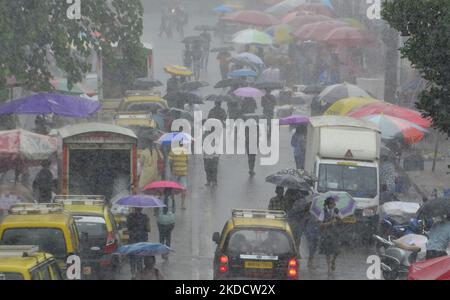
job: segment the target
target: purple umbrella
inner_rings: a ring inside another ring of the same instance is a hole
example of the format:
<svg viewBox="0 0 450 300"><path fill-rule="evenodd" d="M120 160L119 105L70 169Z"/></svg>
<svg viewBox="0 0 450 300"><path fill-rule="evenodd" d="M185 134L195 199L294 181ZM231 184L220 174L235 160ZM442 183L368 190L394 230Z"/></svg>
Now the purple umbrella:
<svg viewBox="0 0 450 300"><path fill-rule="evenodd" d="M162 203L159 199L152 196L140 195L136 195L134 196L130 196L120 199L115 203L113 204L120 206L124 206L138 208L157 208L166 207L166 205Z"/></svg>
<svg viewBox="0 0 450 300"><path fill-rule="evenodd" d="M294 115L294 116L287 117L282 119L280 119L280 125L303 125L308 123L309 122L309 118L305 116L298 115Z"/></svg>
<svg viewBox="0 0 450 300"><path fill-rule="evenodd" d="M5 104L0 107L0 115L23 114L34 114L38 115L43 114L53 114L61 116L79 118L85 118L99 111L101 107L100 103L86 99L72 96L49 93L39 93L30 96L15 100Z"/></svg>
<svg viewBox="0 0 450 300"><path fill-rule="evenodd" d="M234 92L235 95L241 97L253 97L251 98L261 97L265 95L266 94L262 91L258 89L250 87L243 87L245 88L240 88L235 91Z"/></svg>

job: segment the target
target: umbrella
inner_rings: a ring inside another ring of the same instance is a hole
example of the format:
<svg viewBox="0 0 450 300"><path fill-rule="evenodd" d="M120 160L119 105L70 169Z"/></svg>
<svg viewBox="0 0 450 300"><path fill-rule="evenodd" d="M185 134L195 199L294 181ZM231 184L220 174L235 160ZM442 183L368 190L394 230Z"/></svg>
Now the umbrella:
<svg viewBox="0 0 450 300"><path fill-rule="evenodd" d="M162 203L159 199L151 196L141 195L137 195L133 196L129 196L125 198L120 199L116 202L114 203L115 205L131 207L138 208L159 208L166 207L166 205Z"/></svg>
<svg viewBox="0 0 450 300"><path fill-rule="evenodd" d="M182 91L178 92L172 92L163 97L165 98L164 99L168 101L177 101L181 99L186 102L186 103L191 102L195 104L202 104L204 103L202 97L192 92Z"/></svg>
<svg viewBox="0 0 450 300"><path fill-rule="evenodd" d="M50 93L39 93L33 95L9 102L0 106L0 115L21 114L30 114L34 115L47 114L53 114L61 116L79 118L85 118L94 114L100 110L102 104L84 98Z"/></svg>
<svg viewBox="0 0 450 300"><path fill-rule="evenodd" d="M26 162L35 161L47 160L51 155L57 151L57 139L52 137L37 134L20 129L16 130L6 131L0 131L0 171L5 171L22 167Z"/></svg>
<svg viewBox="0 0 450 300"><path fill-rule="evenodd" d="M213 13L214 12L221 14L225 14L234 12L234 8L233 8L225 5L221 5L213 9Z"/></svg>
<svg viewBox="0 0 450 300"><path fill-rule="evenodd" d="M231 78L248 77L257 77L258 73L254 71L249 69L242 69L238 70L235 70L227 74L227 76Z"/></svg>
<svg viewBox="0 0 450 300"><path fill-rule="evenodd" d="M421 207L417 213L418 219L426 219L435 217L439 217L450 216L450 199L442 198L437 198L439 199L434 199L427 202Z"/></svg>
<svg viewBox="0 0 450 300"><path fill-rule="evenodd" d="M228 95L210 95L204 100L208 101L217 102L217 101L224 102L230 102L235 100L230 96Z"/></svg>
<svg viewBox="0 0 450 300"><path fill-rule="evenodd" d="M336 202L336 206L339 210L339 218L345 218L354 215L356 208L356 202L351 195L346 192L328 192L321 195L314 197L313 203L312 203L310 212L316 217L320 220L323 216L324 206L325 200L330 197L334 198Z"/></svg>
<svg viewBox="0 0 450 300"><path fill-rule="evenodd" d="M331 18L326 16L314 14L309 12L298 12L294 11L290 13L283 17L282 21L287 24L294 28L298 29L304 25L323 21L327 21L334 20Z"/></svg>
<svg viewBox="0 0 450 300"><path fill-rule="evenodd" d="M187 68L183 66L173 65L169 65L165 67L164 66L164 71L169 74L173 75L182 76L192 76L193 74L193 72Z"/></svg>
<svg viewBox="0 0 450 300"><path fill-rule="evenodd" d="M321 104L323 106L329 105L333 104L339 100L352 97L372 98L367 92L357 86L346 83L338 84L329 86L322 91L316 98Z"/></svg>
<svg viewBox="0 0 450 300"><path fill-rule="evenodd" d="M359 118L370 115L383 113L383 114L395 117L406 120L415 124L423 128L427 128L431 127L432 121L428 119L423 118L419 112L403 107L396 105L391 104L384 102L380 103L376 103L364 106L354 110L347 115L349 116Z"/></svg>
<svg viewBox="0 0 450 300"><path fill-rule="evenodd" d="M376 99L370 98L354 97L350 97L352 98L348 98L342 99L336 102L328 108L328 110L323 114L326 115L337 115L344 116L346 115L353 110L361 107L365 105L382 102L382 101Z"/></svg>
<svg viewBox="0 0 450 300"><path fill-rule="evenodd" d="M255 86L259 89L264 90L268 89L269 90L280 90L284 88L284 84L281 82L260 82L255 84Z"/></svg>
<svg viewBox="0 0 450 300"><path fill-rule="evenodd" d="M209 86L209 83L204 81L194 81L192 82L187 82L181 85L181 89L187 91L193 91L198 89L201 88Z"/></svg>
<svg viewBox="0 0 450 300"><path fill-rule="evenodd" d="M225 88L234 86L239 85L241 85L246 82L245 81L239 78L230 78L219 81L214 87L215 88Z"/></svg>
<svg viewBox="0 0 450 300"><path fill-rule="evenodd" d="M281 2L266 9L265 12L273 15L277 17L281 17L286 14L288 13L300 5L305 3L307 1L303 0L285 0Z"/></svg>
<svg viewBox="0 0 450 300"><path fill-rule="evenodd" d="M416 144L420 142L428 131L415 124L410 122L406 120L400 119L395 117L382 114L375 115L371 115L360 118L366 120L379 125L381 132L382 138L387 140L396 138L401 137L408 144Z"/></svg>
<svg viewBox="0 0 450 300"><path fill-rule="evenodd" d="M164 85L161 81L155 79L147 78L139 78L137 79L136 79L133 85L133 89L136 90L148 90L152 89L156 87L160 87Z"/></svg>
<svg viewBox="0 0 450 300"><path fill-rule="evenodd" d="M175 182L167 181L158 181L160 182L155 182L148 185L144 187L143 191L151 194L152 193L160 193L164 192L165 189L169 189L176 193L180 193L186 191L186 188Z"/></svg>
<svg viewBox="0 0 450 300"><path fill-rule="evenodd" d="M409 270L408 276L408 280L450 280L450 256L446 256L437 258L418 262L412 265Z"/></svg>
<svg viewBox="0 0 450 300"><path fill-rule="evenodd" d="M189 135L185 133L179 132L174 132L172 133L167 133L160 137L160 138L157 142L158 144L165 145L170 145L175 142L178 142L184 144L188 144L192 142L193 138Z"/></svg>
<svg viewBox="0 0 450 300"><path fill-rule="evenodd" d="M268 34L264 32L258 30L252 29L248 29L240 31L233 35L232 42L238 44L252 44L265 45L269 45L273 44L273 38Z"/></svg>
<svg viewBox="0 0 450 300"><path fill-rule="evenodd" d="M194 27L194 30L199 31L212 31L216 30L216 27L211 25L198 25Z"/></svg>
<svg viewBox="0 0 450 300"><path fill-rule="evenodd" d="M226 46L228 47L217 47L210 50L212 52L230 52L235 50L234 47L230 46Z"/></svg>
<svg viewBox="0 0 450 300"><path fill-rule="evenodd" d="M244 52L239 54L234 57L235 58L242 60L246 60L256 65L264 65L264 63L262 59L258 56L252 53L246 52Z"/></svg>
<svg viewBox="0 0 450 300"><path fill-rule="evenodd" d="M287 44L291 43L293 40L293 36L291 35L292 29L290 25L286 24L280 24L268 28L264 31L273 37L273 39L274 43L278 45Z"/></svg>
<svg viewBox="0 0 450 300"><path fill-rule="evenodd" d="M281 23L278 19L269 14L263 12L251 10L244 10L238 12L232 13L223 17L222 16L222 20L238 23L250 25L263 26L270 26L275 25Z"/></svg>
<svg viewBox="0 0 450 300"><path fill-rule="evenodd" d="M327 43L332 45L339 46L351 47L364 46L372 43L376 40L366 32L350 26L345 27L339 27L334 29L327 34L322 40Z"/></svg>
<svg viewBox="0 0 450 300"><path fill-rule="evenodd" d="M280 119L280 125L304 125L309 123L309 118L305 116L298 115L294 115L294 116L287 117L282 119Z"/></svg>
<svg viewBox="0 0 450 300"><path fill-rule="evenodd" d="M119 248L115 254L122 255L145 256L151 256L164 255L168 254L173 251L172 249L163 244L143 242L144 243L139 243L122 246Z"/></svg>
<svg viewBox="0 0 450 300"><path fill-rule="evenodd" d="M341 27L348 27L349 25L347 22L334 20L328 21L323 21L312 23L307 24L302 26L293 32L292 34L297 38L304 41L310 40L319 41L323 41L324 38L327 37L330 32L335 29Z"/></svg>
<svg viewBox="0 0 450 300"><path fill-rule="evenodd" d="M323 15L329 17L334 18L336 15L333 9L326 5L319 3L306 3L298 6L293 10L296 11L305 11L313 13L319 15Z"/></svg>
<svg viewBox="0 0 450 300"><path fill-rule="evenodd" d="M311 191L311 187L317 179L304 170L285 169L267 177L266 182L274 184L278 186L282 186L289 189L294 189L298 190Z"/></svg>
<svg viewBox="0 0 450 300"><path fill-rule="evenodd" d="M262 91L258 89L250 87L243 87L245 88L240 88L234 91L234 93L236 96L243 97L250 97L254 98L261 97L265 95L265 92Z"/></svg>

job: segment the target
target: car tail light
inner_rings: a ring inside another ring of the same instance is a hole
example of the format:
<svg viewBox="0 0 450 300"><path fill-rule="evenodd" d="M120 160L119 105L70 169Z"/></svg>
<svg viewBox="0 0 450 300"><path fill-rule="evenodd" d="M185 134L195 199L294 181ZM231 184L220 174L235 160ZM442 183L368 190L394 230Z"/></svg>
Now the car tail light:
<svg viewBox="0 0 450 300"><path fill-rule="evenodd" d="M229 258L227 256L223 255L219 258L220 267L219 265L219 272L223 274L224 273L228 272L228 266Z"/></svg>
<svg viewBox="0 0 450 300"><path fill-rule="evenodd" d="M298 263L297 259L293 258L295 259L291 259L288 264L288 277L291 278L297 278L298 274Z"/></svg>
<svg viewBox="0 0 450 300"><path fill-rule="evenodd" d="M225 265L221 265L219 268L219 272L222 273L226 273L228 271L228 267Z"/></svg>
<svg viewBox="0 0 450 300"><path fill-rule="evenodd" d="M297 259L291 259L289 262L289 267L296 268L298 267L298 263Z"/></svg>
<svg viewBox="0 0 450 300"><path fill-rule="evenodd" d="M112 232L109 232L107 238L106 246L105 246L104 250L104 254L110 254L114 253L117 249L117 242Z"/></svg>
<svg viewBox="0 0 450 300"><path fill-rule="evenodd" d="M227 264L228 262L228 257L226 256L221 256L219 260L221 264Z"/></svg>
<svg viewBox="0 0 450 300"><path fill-rule="evenodd" d="M296 278L298 273L297 270L297 269L290 268L288 272L288 276L291 278Z"/></svg>

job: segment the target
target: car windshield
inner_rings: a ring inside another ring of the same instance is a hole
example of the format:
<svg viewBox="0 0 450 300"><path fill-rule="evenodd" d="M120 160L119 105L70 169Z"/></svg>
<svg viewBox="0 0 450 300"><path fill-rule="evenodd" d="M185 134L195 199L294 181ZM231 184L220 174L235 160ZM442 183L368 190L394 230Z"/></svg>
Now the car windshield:
<svg viewBox="0 0 450 300"><path fill-rule="evenodd" d="M17 273L4 273L0 272L0 281L5 280L24 280L23 276L21 274Z"/></svg>
<svg viewBox="0 0 450 300"><path fill-rule="evenodd" d="M377 186L377 169L374 167L363 167L343 165L321 164L319 170L319 176L318 193L324 193L330 191L343 191L348 192L351 196L359 198L372 198L376 197L378 193Z"/></svg>
<svg viewBox="0 0 450 300"><path fill-rule="evenodd" d="M242 229L233 232L230 236L227 249L230 253L239 254L264 255L281 255L290 254L294 252L292 244L286 232L280 230L258 229Z"/></svg>
<svg viewBox="0 0 450 300"><path fill-rule="evenodd" d="M14 229L7 229L4 233L2 239L2 243L5 245L35 245L39 246L40 251L49 253L53 255L58 258L65 257L67 252L64 234L60 229L46 228L16 228Z"/></svg>
<svg viewBox="0 0 450 300"><path fill-rule="evenodd" d="M78 232L82 235L83 233L87 233L88 237L97 238L103 238L107 236L107 232L106 223L104 219L105 218L97 217L76 216L74 217Z"/></svg>
<svg viewBox="0 0 450 300"><path fill-rule="evenodd" d="M145 103L133 103L129 104L126 108L126 111L131 112L138 112L143 111L156 114L156 112L164 107L163 105L157 102L147 102Z"/></svg>

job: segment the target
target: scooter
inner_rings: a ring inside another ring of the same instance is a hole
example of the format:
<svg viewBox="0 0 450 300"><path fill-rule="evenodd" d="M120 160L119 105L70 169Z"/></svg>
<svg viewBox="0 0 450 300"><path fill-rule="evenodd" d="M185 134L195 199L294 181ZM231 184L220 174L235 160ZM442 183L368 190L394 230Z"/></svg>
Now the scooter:
<svg viewBox="0 0 450 300"><path fill-rule="evenodd" d="M403 279L407 277L409 270L410 266L417 261L418 254L422 249L419 247L402 247L398 244L394 243L391 238L385 239L377 235L373 236L377 244L383 245L385 249L383 253L378 253L381 259L381 269L384 280L395 280L399 278Z"/></svg>
<svg viewBox="0 0 450 300"><path fill-rule="evenodd" d="M385 237L392 236L396 238L399 238L405 235L410 234L424 234L424 230L423 221L415 219L410 219L409 223L405 224L400 223L393 218L389 216L383 219L380 225L380 229L379 231L381 236Z"/></svg>

